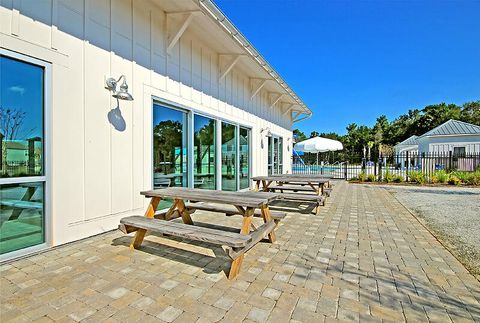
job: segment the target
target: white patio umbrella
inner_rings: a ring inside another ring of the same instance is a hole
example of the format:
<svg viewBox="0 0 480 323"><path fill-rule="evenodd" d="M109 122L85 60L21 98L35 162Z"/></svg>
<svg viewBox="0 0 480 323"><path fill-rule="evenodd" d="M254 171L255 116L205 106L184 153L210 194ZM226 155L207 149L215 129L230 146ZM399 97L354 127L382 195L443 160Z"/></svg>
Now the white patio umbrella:
<svg viewBox="0 0 480 323"><path fill-rule="evenodd" d="M297 151L313 153L317 153L317 166L318 164L318 153L325 152L343 150L343 144L339 141L321 137L314 137L309 139L308 139L295 144L294 149Z"/></svg>

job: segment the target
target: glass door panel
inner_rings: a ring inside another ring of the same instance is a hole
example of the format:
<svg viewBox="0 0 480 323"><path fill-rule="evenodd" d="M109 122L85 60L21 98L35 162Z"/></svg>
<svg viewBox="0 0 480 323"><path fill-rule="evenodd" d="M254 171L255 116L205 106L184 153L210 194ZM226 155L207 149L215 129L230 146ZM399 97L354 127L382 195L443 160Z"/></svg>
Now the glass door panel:
<svg viewBox="0 0 480 323"><path fill-rule="evenodd" d="M198 115L194 115L194 120L194 168L194 188L214 189L216 188L215 177L216 158L215 141L215 137L216 133L215 128L215 120L213 119Z"/></svg>
<svg viewBox="0 0 480 323"><path fill-rule="evenodd" d="M275 174L279 174L283 173L283 137L273 136L268 138L268 175Z"/></svg>
<svg viewBox="0 0 480 323"><path fill-rule="evenodd" d="M222 158L222 190L227 191L237 191L237 169L236 165L237 147L237 126L222 122L222 144L221 148Z"/></svg>
<svg viewBox="0 0 480 323"><path fill-rule="evenodd" d="M45 67L23 61L4 55L0 55L0 190L0 255L40 244L45 242L44 188L46 179L44 168L44 115ZM26 60L34 60L26 57Z"/></svg>
<svg viewBox="0 0 480 323"><path fill-rule="evenodd" d="M240 153L239 164L240 162L239 169L240 189L250 188L250 130L245 128L240 128L240 137L239 141L240 149L239 148Z"/></svg>
<svg viewBox="0 0 480 323"><path fill-rule="evenodd" d="M268 147L267 145L268 153L268 175L272 175L273 173L273 159L272 155L273 147L273 139L270 135L270 137L268 137Z"/></svg>
<svg viewBox="0 0 480 323"><path fill-rule="evenodd" d="M165 107L155 103L153 106L153 188L155 189L178 186L183 187L188 187L187 168L187 113L180 110ZM162 201L157 209L162 209L167 207L172 203L169 201Z"/></svg>
<svg viewBox="0 0 480 323"><path fill-rule="evenodd" d="M278 173L278 168L279 162L278 164L279 159L278 150L278 138L274 137L276 138L273 138L273 173L276 174Z"/></svg>
<svg viewBox="0 0 480 323"><path fill-rule="evenodd" d="M278 144L278 173L281 174L283 173L283 138L281 137L279 137Z"/></svg>

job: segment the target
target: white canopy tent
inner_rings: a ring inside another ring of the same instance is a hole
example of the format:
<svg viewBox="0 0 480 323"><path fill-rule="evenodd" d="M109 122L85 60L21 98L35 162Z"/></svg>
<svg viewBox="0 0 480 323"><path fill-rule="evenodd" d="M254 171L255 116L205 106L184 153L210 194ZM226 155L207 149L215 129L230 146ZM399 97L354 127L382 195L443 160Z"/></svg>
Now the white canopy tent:
<svg viewBox="0 0 480 323"><path fill-rule="evenodd" d="M318 164L318 153L325 152L343 150L343 144L339 141L321 137L314 137L309 139L308 139L295 144L294 149L297 151L312 153L317 153L317 166Z"/></svg>

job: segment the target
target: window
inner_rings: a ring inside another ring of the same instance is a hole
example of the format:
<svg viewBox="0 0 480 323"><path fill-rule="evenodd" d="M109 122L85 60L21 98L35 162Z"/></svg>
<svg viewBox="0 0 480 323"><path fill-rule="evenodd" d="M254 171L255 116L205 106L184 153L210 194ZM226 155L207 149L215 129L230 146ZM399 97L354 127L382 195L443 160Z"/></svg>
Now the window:
<svg viewBox="0 0 480 323"><path fill-rule="evenodd" d="M269 136L268 139L268 175L275 174L281 174L283 171L283 138L276 136Z"/></svg>
<svg viewBox="0 0 480 323"><path fill-rule="evenodd" d="M194 188L216 189L215 177L216 171L216 162L215 155L216 157L215 140L216 133L215 126L215 120L210 118L198 115L194 115L194 120L194 168Z"/></svg>
<svg viewBox="0 0 480 323"><path fill-rule="evenodd" d="M237 153L237 127L234 125L228 123L222 122L222 145L221 149L222 153L222 190L229 191L237 191L237 165L236 161Z"/></svg>
<svg viewBox="0 0 480 323"><path fill-rule="evenodd" d="M240 189L245 189L250 187L250 130L242 127L240 127L239 134L240 132L239 145L240 145L239 150L239 181Z"/></svg>
<svg viewBox="0 0 480 323"><path fill-rule="evenodd" d="M453 155L456 157L464 157L465 155L465 147L454 147Z"/></svg>
<svg viewBox="0 0 480 323"><path fill-rule="evenodd" d="M174 186L179 186L184 187L188 186L187 169L187 131L186 127L187 123L187 113L174 109L169 108L154 104L153 115L153 152L154 178L153 188L160 188Z"/></svg>
<svg viewBox="0 0 480 323"><path fill-rule="evenodd" d="M44 128L45 100L45 79L47 64L18 54L10 54L0 49L0 141L1 145L0 160L0 255L43 244L46 240L45 227L45 187L47 179L45 169L44 151L45 141Z"/></svg>
<svg viewBox="0 0 480 323"><path fill-rule="evenodd" d="M175 186L208 189L221 189L227 191L250 188L250 146L251 130L235 124L200 115L193 112L159 103L153 103L153 188L156 189ZM171 205L171 201L163 201L159 204L158 209L165 209Z"/></svg>

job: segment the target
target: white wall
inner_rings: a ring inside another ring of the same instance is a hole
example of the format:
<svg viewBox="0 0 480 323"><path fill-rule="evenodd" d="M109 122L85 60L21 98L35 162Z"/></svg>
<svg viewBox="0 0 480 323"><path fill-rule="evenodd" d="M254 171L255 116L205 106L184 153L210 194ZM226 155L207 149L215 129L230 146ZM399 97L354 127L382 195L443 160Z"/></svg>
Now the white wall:
<svg viewBox="0 0 480 323"><path fill-rule="evenodd" d="M465 147L466 154L476 154L480 153L480 135L476 136L472 136L449 136L427 137L423 137L419 138L419 152L442 153L447 153L454 150L454 147Z"/></svg>
<svg viewBox="0 0 480 323"><path fill-rule="evenodd" d="M169 56L166 52L166 14L149 1L129 0L114 0L38 0L34 1L0 0L0 47L52 63L52 125L51 129L52 159L51 193L53 245L56 245L115 228L120 217L130 214L141 214L147 202L138 192L151 188L151 152L152 95L187 107L252 127L252 145L253 175L267 174L267 149L260 149L260 128L269 127L273 133L284 137L284 171L290 169L290 153L287 149L287 138L291 136L291 115L284 116L279 108L269 108L268 95L264 90L251 101L248 76L235 68L219 83L219 56L188 29ZM103 88L104 77L117 76L125 74L135 101L120 101L120 109L126 124L125 131L118 131L109 122L107 115L116 104L110 93Z"/></svg>

